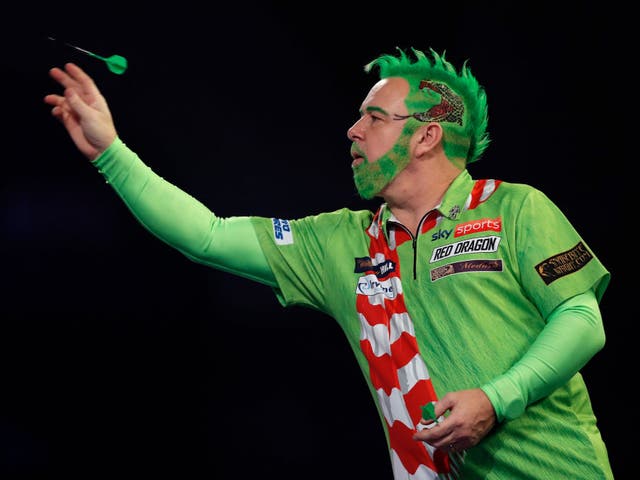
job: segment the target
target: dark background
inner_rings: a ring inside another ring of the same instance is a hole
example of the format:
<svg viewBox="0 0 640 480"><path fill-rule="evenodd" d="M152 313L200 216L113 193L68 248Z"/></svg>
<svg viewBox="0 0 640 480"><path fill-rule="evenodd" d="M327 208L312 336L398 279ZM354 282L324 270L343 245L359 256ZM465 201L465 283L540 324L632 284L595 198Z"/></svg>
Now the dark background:
<svg viewBox="0 0 640 480"><path fill-rule="evenodd" d="M390 2L377 6L368 2L329 6L324 3L242 1L222 6L177 2L166 6L105 3L16 4L3 12L2 113L3 172L1 177L2 317L0 324L0 478L52 477L91 478L165 474L175 478L349 478L390 479L391 472L383 431L364 381L337 325L328 317L306 310L281 308L268 288L193 263L151 236L134 219L96 171L76 150L41 98L60 89L47 75L48 68L74 60L93 76L109 102L120 136L158 173L195 196L221 216L258 215L292 218L343 207L374 208L378 203L359 200L352 183L347 131L375 77L364 73L362 66L380 53L392 53L396 47L434 48L458 66L466 59L489 95L491 145L482 160L470 167L471 175L531 184L546 192L564 211L613 275L602 305L608 343L583 370L616 478L630 478L634 441L625 440L636 419L634 395L628 390L635 382L637 360L632 360L632 322L637 320L627 259L633 256L633 214L622 215L631 202L631 174L635 170L637 138L628 133L636 93L630 12L619 2L567 5L560 2ZM104 56L119 54L129 59L129 69L120 77L108 71L104 63L65 46L62 40Z"/></svg>

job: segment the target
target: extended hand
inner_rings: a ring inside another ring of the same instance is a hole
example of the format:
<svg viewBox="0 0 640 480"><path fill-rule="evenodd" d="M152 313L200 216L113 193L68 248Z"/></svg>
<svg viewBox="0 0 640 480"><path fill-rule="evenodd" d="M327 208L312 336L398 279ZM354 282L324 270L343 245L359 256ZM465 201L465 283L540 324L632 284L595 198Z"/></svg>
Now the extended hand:
<svg viewBox="0 0 640 480"><path fill-rule="evenodd" d="M67 63L64 70L54 67L49 72L50 76L64 87L64 95L50 94L45 96L44 102L52 106L52 115L61 121L78 149L90 160L94 160L115 140L117 133L106 101L91 78L79 67L72 63Z"/></svg>
<svg viewBox="0 0 640 480"><path fill-rule="evenodd" d="M435 404L435 416L440 418L448 409L451 413L438 423L434 425L432 420L421 420L421 424L428 426L415 434L413 438L427 443L436 448L448 451L458 451L467 449L479 443L487 434L495 424L496 420L494 409L485 393L480 389L471 389L447 393L444 397Z"/></svg>

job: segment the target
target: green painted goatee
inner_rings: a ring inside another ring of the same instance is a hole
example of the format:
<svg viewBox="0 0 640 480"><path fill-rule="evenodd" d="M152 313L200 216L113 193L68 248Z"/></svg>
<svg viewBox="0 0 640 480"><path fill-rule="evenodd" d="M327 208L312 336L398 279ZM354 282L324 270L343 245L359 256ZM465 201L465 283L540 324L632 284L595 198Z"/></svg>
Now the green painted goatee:
<svg viewBox="0 0 640 480"><path fill-rule="evenodd" d="M405 126L398 140L390 150L376 161L372 162L364 155L364 162L354 167L353 168L354 183L359 194L362 198L367 200L371 199L380 193L408 164L410 160L409 146L411 137L417 127L410 121Z"/></svg>

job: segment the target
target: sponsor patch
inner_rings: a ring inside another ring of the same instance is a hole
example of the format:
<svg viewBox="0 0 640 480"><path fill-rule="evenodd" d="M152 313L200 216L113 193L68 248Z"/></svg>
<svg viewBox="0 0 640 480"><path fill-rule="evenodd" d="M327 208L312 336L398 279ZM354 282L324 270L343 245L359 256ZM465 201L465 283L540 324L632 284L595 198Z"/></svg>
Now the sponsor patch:
<svg viewBox="0 0 640 480"><path fill-rule="evenodd" d="M470 234L488 231L493 231L500 232L502 224L501 221L501 216L493 219L489 218L480 219L458 224L455 228L454 238Z"/></svg>
<svg viewBox="0 0 640 480"><path fill-rule="evenodd" d="M568 251L566 251L548 258L535 266L536 270L546 285L548 285L554 281L566 275L576 272L586 265L593 257L582 241Z"/></svg>
<svg viewBox="0 0 640 480"><path fill-rule="evenodd" d="M480 260L473 260L456 262L438 267L430 270L431 281L434 282L449 275L461 273L474 272L482 272L495 271L499 272L503 271L503 264L501 259L482 259Z"/></svg>
<svg viewBox="0 0 640 480"><path fill-rule="evenodd" d="M449 229L449 230L445 229L441 229L434 233L433 233L431 237L432 241L436 241L441 239L445 239L449 238L449 237L453 231L453 229Z"/></svg>
<svg viewBox="0 0 640 480"><path fill-rule="evenodd" d="M372 271L379 278L383 278L391 273L396 270L396 263L390 260L386 260L379 264L375 265L370 257L355 257L355 264L354 273L363 273L368 271Z"/></svg>
<svg viewBox="0 0 640 480"><path fill-rule="evenodd" d="M392 277L388 279L380 281L374 274L369 274L359 278L356 287L356 294L368 296L369 297L380 296L393 300L401 291L401 285L398 277Z"/></svg>
<svg viewBox="0 0 640 480"><path fill-rule="evenodd" d="M293 244L294 243L289 221L284 219L272 218L273 230L274 235L275 243L279 245Z"/></svg>
<svg viewBox="0 0 640 480"><path fill-rule="evenodd" d="M435 262L463 254L477 253L496 252L500 243L501 237L497 236L488 236L486 237L479 237L460 241L435 248L432 253L429 263Z"/></svg>

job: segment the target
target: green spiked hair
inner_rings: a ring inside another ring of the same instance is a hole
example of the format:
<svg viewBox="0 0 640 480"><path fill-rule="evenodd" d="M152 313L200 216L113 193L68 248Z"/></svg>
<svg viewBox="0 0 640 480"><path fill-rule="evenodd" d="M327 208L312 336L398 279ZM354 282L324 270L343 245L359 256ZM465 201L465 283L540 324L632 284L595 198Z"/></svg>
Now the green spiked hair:
<svg viewBox="0 0 640 480"><path fill-rule="evenodd" d="M405 101L409 112L409 121L439 121L443 129L443 149L449 160L457 164L461 159L465 165L478 160L490 142L487 131L488 113L486 93L472 74L465 61L460 71L445 59L445 54L440 55L430 48L431 59L422 51L410 48L415 58L414 62L402 49L398 48L399 55L383 54L366 65L364 70L368 73L376 66L379 70L380 79L391 77L402 77L408 81L410 90Z"/></svg>

